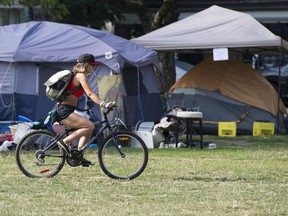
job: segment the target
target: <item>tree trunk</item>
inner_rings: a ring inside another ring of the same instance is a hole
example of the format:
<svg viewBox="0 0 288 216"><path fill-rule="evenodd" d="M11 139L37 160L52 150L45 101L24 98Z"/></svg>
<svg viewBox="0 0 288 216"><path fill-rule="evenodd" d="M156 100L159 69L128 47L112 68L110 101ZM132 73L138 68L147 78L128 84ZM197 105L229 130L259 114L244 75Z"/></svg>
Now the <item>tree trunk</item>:
<svg viewBox="0 0 288 216"><path fill-rule="evenodd" d="M164 92L168 92L168 91L173 84L175 83L176 77L175 64L175 60L174 53L169 52L158 52L159 55L161 63L161 69L162 73L163 85L161 91Z"/></svg>
<svg viewBox="0 0 288 216"><path fill-rule="evenodd" d="M162 87L161 92L167 92L171 86L175 83L176 78L175 63L175 53L171 52L164 52L160 53L159 51L159 55L161 63L161 68L163 80L163 84L164 84ZM153 30L157 29L172 23L178 20L179 13L176 8L176 0L166 0L160 9L159 9L154 18L154 22L152 23L151 28Z"/></svg>
<svg viewBox="0 0 288 216"><path fill-rule="evenodd" d="M157 12L153 18L152 13L149 12L149 8L144 4L137 1L128 1L133 7L142 24L142 27L145 33L148 33L155 30L172 23L178 20L179 12L177 11L176 4L177 0L165 0L160 8ZM162 83L160 91L163 93L167 92L174 83L176 79L175 64L175 60L174 55L176 54L169 52L159 53L161 64L162 80L159 80L159 83Z"/></svg>

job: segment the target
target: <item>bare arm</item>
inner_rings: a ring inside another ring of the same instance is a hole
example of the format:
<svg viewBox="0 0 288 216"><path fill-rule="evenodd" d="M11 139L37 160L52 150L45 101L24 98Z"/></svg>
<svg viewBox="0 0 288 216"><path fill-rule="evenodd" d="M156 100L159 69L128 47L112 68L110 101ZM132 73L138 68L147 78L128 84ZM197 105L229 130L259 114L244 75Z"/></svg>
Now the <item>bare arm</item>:
<svg viewBox="0 0 288 216"><path fill-rule="evenodd" d="M92 90L86 75L83 73L77 73L76 78L79 82L84 90L88 97L96 103L100 105L103 100L100 99L93 91L94 90Z"/></svg>
<svg viewBox="0 0 288 216"><path fill-rule="evenodd" d="M108 107L112 107L114 104L114 102L106 102L100 99L99 96L94 93L93 90L92 90L86 75L82 73L77 73L76 78L79 82L84 90L88 97L96 103L99 104L99 105L107 108Z"/></svg>

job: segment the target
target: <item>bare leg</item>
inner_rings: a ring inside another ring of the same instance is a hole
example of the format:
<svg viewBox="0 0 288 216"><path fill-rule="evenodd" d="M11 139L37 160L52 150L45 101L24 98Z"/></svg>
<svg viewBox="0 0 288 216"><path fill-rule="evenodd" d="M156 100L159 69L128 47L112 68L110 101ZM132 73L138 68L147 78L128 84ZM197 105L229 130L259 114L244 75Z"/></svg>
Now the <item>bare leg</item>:
<svg viewBox="0 0 288 216"><path fill-rule="evenodd" d="M74 140L78 138L79 138L79 140L78 149L79 149L90 139L95 126L94 125L90 120L83 117L77 114L73 113L70 115L65 119L61 121L61 123L68 127L78 129L65 138L62 140L67 144L69 144Z"/></svg>

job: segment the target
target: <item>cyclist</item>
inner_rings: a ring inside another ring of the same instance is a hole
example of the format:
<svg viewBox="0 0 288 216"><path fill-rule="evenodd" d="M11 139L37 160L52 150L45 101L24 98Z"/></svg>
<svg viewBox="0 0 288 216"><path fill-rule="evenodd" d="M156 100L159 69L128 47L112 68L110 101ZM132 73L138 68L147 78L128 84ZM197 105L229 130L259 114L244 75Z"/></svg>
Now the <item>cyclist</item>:
<svg viewBox="0 0 288 216"><path fill-rule="evenodd" d="M85 93L91 100L103 107L110 108L116 103L111 101L106 102L106 101L100 99L92 90L88 81L88 77L94 70L95 66L99 65L99 63L95 61L94 55L86 53L79 56L77 60L77 64L73 68L73 72L74 74L72 79L68 86L66 91L70 90L76 87L81 85L82 88L71 94L66 97L62 102L57 104L55 113L54 120L70 128L76 129L73 133L58 142L62 144L68 145L74 140L78 138L79 140L78 146L78 150L90 139L95 126L90 120L75 113L74 112L76 108L79 97ZM83 157L82 166L88 166L93 164L88 160Z"/></svg>

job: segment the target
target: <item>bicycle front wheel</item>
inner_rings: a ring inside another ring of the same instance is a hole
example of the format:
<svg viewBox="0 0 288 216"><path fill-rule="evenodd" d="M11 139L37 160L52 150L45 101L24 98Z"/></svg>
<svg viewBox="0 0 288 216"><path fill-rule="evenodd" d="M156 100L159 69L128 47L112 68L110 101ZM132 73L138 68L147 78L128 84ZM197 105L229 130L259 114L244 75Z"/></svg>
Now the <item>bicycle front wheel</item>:
<svg viewBox="0 0 288 216"><path fill-rule="evenodd" d="M31 132L24 136L16 148L16 161L20 171L28 177L35 178L47 178L52 177L59 173L63 167L65 162L65 152L55 141L56 133L46 130L37 130Z"/></svg>
<svg viewBox="0 0 288 216"><path fill-rule="evenodd" d="M121 132L116 132L115 137L111 135L104 140L103 145L100 145L98 152L98 157L100 166L104 173L110 177L114 179L133 179L139 176L144 170L148 162L148 150L145 144L141 138L135 134L126 130Z"/></svg>

